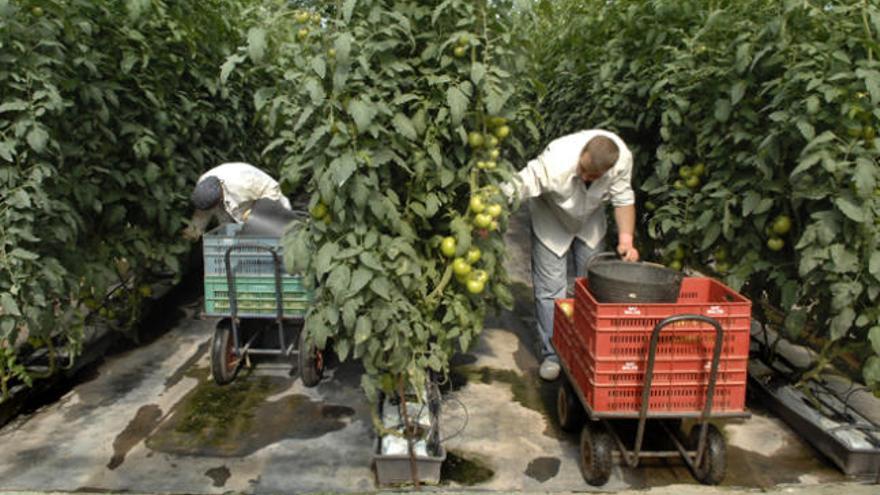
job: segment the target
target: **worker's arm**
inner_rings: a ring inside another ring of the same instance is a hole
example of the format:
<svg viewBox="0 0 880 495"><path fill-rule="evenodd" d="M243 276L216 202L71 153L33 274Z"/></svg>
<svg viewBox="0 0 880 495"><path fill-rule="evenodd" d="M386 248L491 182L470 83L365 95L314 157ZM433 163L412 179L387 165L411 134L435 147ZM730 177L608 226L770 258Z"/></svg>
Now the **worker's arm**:
<svg viewBox="0 0 880 495"><path fill-rule="evenodd" d="M638 261L640 255L634 246L635 221L636 217L635 195L631 185L631 181L633 162L631 154L627 152L621 158L622 162L613 177L609 189L611 202L614 207L614 215L618 230L618 239L616 251L625 261Z"/></svg>
<svg viewBox="0 0 880 495"><path fill-rule="evenodd" d="M634 246L635 216L636 218L635 206L632 204L613 208L618 231L617 253L625 260L630 261L639 261L639 254Z"/></svg>
<svg viewBox="0 0 880 495"><path fill-rule="evenodd" d="M552 148L548 146L549 147L536 158L528 162L526 166L522 169L514 176L512 181L504 183L500 187L503 193L508 197L511 202L515 200L523 200L538 197L551 188L551 166L558 157L556 157Z"/></svg>
<svg viewBox="0 0 880 495"><path fill-rule="evenodd" d="M211 220L214 215L214 209L209 210L196 210L193 215L187 227L183 231L182 235L184 239L195 241L199 239L204 233Z"/></svg>

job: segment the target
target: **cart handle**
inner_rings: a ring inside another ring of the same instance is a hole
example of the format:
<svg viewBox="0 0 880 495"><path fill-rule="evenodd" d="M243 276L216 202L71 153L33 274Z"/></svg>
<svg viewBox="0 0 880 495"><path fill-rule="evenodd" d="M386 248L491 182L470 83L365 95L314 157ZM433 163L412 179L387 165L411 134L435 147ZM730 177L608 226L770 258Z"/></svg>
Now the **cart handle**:
<svg viewBox="0 0 880 495"><path fill-rule="evenodd" d="M237 292L235 286L235 279L231 264L231 253L234 251L240 251L245 249L254 250L267 251L272 255L274 263L275 293L277 314L276 319L280 326L283 319L282 279L280 258L275 249L265 245L245 243L231 246L226 249L224 260L226 270L227 282L229 293L231 316L234 321L237 317Z"/></svg>
<svg viewBox="0 0 880 495"><path fill-rule="evenodd" d="M708 419L711 413L721 352L723 345L723 330L721 324L716 320L706 316L694 314L678 314L666 318L659 322L653 329L649 346L648 362L645 374L639 420L632 462L626 462L633 467L637 466L645 429L657 347L661 330L666 326L680 321L695 320L712 325L715 329L716 337L705 404L700 419L701 428L694 466L699 466L705 447L705 442L708 431Z"/></svg>

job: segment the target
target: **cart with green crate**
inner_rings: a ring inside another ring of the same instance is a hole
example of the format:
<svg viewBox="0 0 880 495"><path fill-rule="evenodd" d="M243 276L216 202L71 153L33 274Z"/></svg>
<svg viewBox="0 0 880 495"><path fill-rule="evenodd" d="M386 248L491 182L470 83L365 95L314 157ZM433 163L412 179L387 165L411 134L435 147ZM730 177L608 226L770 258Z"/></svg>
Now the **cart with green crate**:
<svg viewBox="0 0 880 495"><path fill-rule="evenodd" d="M323 371L323 360L321 352L305 338L304 317L312 299L312 293L304 287L301 276L285 273L280 247L280 237L257 235L242 235L242 224L231 223L221 225L203 236L205 315L221 318L215 329L211 347L211 369L215 382L222 385L234 380L241 366L252 355L283 356L296 361L304 385L311 387L320 381ZM242 323L249 320L272 320L275 324L258 326L256 331L246 333L242 331ZM259 346L263 332L277 330L277 346Z"/></svg>

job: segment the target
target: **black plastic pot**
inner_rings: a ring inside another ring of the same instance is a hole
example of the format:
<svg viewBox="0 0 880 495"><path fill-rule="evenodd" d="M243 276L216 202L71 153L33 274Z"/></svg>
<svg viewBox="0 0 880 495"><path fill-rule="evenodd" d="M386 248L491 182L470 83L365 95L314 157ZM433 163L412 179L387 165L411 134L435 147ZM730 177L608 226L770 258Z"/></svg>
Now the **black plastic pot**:
<svg viewBox="0 0 880 495"><path fill-rule="evenodd" d="M679 295L683 275L679 272L654 263L621 261L617 259L614 253L607 252L595 255L587 267L587 274L589 281L589 289L599 303L675 303Z"/></svg>

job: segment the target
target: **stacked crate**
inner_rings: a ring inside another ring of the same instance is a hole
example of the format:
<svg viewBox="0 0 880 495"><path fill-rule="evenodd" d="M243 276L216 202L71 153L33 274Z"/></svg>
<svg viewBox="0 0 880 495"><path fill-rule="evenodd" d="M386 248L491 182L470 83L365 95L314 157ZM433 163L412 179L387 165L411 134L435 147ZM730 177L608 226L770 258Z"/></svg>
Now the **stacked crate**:
<svg viewBox="0 0 880 495"><path fill-rule="evenodd" d="M276 237L238 236L242 225L232 223L222 225L204 235L203 243L205 311L208 316L230 316L231 310L225 260L226 251L231 247L236 247L230 254L230 263L234 278L238 315L242 317L273 318L277 315L275 264L274 256L266 250L247 246L265 246L280 253L280 239ZM311 300L311 293L304 288L300 276L286 273L282 262L280 266L283 318L303 318Z"/></svg>
<svg viewBox="0 0 880 495"><path fill-rule="evenodd" d="M751 302L717 280L707 278L685 277L676 303L598 303L591 293L586 278L576 280L573 319L565 318L558 300L554 324L553 342L561 359L587 404L593 412L614 413L639 412L650 339L655 325L665 318L677 314L694 314L708 316L719 322L723 330L723 343L712 409L717 412L736 412L744 410L748 355ZM650 413L677 413L701 411L705 403L715 338L714 326L688 319L663 328L658 341L649 404Z"/></svg>

